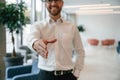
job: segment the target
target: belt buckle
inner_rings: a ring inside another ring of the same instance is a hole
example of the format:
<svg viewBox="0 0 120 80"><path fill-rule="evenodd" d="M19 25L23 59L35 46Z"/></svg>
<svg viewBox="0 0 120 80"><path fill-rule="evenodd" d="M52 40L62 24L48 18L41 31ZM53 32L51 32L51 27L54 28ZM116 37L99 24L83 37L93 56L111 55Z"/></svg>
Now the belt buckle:
<svg viewBox="0 0 120 80"><path fill-rule="evenodd" d="M63 75L63 71L54 71L54 75L57 76Z"/></svg>

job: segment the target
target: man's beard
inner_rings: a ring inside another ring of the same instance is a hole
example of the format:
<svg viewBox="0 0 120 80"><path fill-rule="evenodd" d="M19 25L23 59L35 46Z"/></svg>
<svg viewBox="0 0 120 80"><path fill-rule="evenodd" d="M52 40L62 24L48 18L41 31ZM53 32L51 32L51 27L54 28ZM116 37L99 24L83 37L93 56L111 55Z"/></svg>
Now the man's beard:
<svg viewBox="0 0 120 80"><path fill-rule="evenodd" d="M55 16L59 15L62 9L60 8L56 11L58 12L52 12L50 8L50 10L48 9L49 14L53 16Z"/></svg>

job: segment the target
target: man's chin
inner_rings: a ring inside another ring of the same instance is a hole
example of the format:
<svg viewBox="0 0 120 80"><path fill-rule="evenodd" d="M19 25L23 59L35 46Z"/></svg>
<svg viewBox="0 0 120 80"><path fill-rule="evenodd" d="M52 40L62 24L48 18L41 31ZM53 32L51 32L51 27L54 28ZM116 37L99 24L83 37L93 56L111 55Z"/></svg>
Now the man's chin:
<svg viewBox="0 0 120 80"><path fill-rule="evenodd" d="M57 13L53 13L55 14L51 13L52 16L56 16L60 14Z"/></svg>

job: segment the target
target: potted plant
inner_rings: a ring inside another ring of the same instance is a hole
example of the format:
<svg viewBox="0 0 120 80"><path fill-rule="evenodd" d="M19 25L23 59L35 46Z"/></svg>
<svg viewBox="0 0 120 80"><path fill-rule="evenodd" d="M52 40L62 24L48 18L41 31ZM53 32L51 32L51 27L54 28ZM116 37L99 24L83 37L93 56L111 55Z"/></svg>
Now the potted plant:
<svg viewBox="0 0 120 80"><path fill-rule="evenodd" d="M14 33L17 33L18 34L23 28L26 24L28 20L28 16L27 18L25 15L26 6L24 2L22 2L20 3L13 4L13 3L10 4L0 3L0 25L2 25L9 30L10 34L11 34L11 38L13 46L13 50L12 54L6 54L6 56L4 58L6 67L11 66L23 64L23 56L20 56L22 55L16 53L15 46L15 42ZM13 63L17 63L18 64L13 64Z"/></svg>
<svg viewBox="0 0 120 80"><path fill-rule="evenodd" d="M77 27L79 31L80 32L84 32L85 30L83 26L84 25L78 25Z"/></svg>

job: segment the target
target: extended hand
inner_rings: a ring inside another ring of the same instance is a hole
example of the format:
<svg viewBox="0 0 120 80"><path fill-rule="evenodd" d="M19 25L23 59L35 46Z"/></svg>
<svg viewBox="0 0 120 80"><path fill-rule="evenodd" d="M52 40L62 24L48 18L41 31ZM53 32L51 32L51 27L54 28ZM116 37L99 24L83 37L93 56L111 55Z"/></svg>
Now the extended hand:
<svg viewBox="0 0 120 80"><path fill-rule="evenodd" d="M55 39L51 39L53 40L38 40L34 42L33 47L42 57L47 58L48 56L47 44L50 43L54 43L58 40Z"/></svg>

